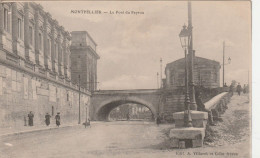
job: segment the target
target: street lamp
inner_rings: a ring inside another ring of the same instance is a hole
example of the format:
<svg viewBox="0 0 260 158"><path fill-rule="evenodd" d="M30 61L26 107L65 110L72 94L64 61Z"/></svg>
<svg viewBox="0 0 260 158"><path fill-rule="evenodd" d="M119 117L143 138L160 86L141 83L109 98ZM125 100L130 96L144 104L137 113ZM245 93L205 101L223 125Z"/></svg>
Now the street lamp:
<svg viewBox="0 0 260 158"><path fill-rule="evenodd" d="M188 30L186 25L184 25L183 28L180 33L179 36L182 48L184 49L185 63L185 99L184 103L185 107L184 116L184 123L185 127L192 127L192 122L190 110L190 100L189 96L188 79L188 69L187 71L188 65L187 50L189 43L187 42L191 40L189 38L191 37L190 34L189 30Z"/></svg>
<svg viewBox="0 0 260 158"><path fill-rule="evenodd" d="M78 87L79 85L78 89L79 87L79 115L78 118L79 116L78 120L78 124L82 123L81 122L81 116L80 103L81 92L80 87L81 86L80 83L80 75L78 76L79 82L78 80L79 84Z"/></svg>
<svg viewBox="0 0 260 158"><path fill-rule="evenodd" d="M227 65L231 63L231 59L229 56L228 61L228 63L225 63L225 40L223 43L223 88L225 85L225 65Z"/></svg>

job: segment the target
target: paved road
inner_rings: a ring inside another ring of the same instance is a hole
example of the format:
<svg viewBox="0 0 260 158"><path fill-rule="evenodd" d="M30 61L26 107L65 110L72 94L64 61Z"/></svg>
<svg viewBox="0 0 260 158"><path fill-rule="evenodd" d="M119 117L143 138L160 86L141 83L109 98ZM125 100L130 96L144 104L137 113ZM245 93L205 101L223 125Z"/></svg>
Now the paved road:
<svg viewBox="0 0 260 158"><path fill-rule="evenodd" d="M106 156L116 154L126 154L135 150L149 150L149 149L163 141L163 134L159 131L172 126L169 125L164 125L157 127L153 122L131 122L123 121L121 122L100 122L93 124L91 128L85 128L82 126L77 126L72 128L53 130L37 133L29 134L13 137L3 140L0 145L0 157L38 157L42 158L53 157L67 157L71 158L76 157L86 157Z"/></svg>
<svg viewBox="0 0 260 158"><path fill-rule="evenodd" d="M202 148L184 149L166 149L167 143L163 134L167 129L172 127L172 125L160 125L158 128L153 122L139 122L141 121L131 122L124 121L118 122L95 122L91 128L85 128L82 126L78 126L71 128L60 129L28 134L7 138L0 140L0 158L61 158L89 158L94 157L109 158L141 158L145 157L153 158L178 157L213 158L231 157L238 158L245 158L249 157L249 151L247 150L249 145L249 134L248 125L241 126L241 118L245 123L248 118L235 117L229 118L240 110L240 117L241 115L241 109L248 113L249 105L247 96L242 96L240 97L235 95L232 98L229 108L223 116L224 122L218 124L219 127L215 130L222 131L229 129L224 138L232 138L234 131L240 131L235 133L239 138L247 138L231 143L225 143L220 146L210 146L206 145ZM209 156L210 152L215 154L213 156ZM228 126L234 124L239 125L237 126ZM228 154L235 154L232 156L228 156ZM197 155L193 154L198 151ZM229 130L232 127L233 130Z"/></svg>

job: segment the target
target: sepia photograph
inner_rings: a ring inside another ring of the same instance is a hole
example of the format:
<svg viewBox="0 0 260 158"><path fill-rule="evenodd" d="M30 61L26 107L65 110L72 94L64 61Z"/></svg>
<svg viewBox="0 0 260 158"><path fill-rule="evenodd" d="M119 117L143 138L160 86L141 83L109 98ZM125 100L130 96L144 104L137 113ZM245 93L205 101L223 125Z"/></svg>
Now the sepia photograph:
<svg viewBox="0 0 260 158"><path fill-rule="evenodd" d="M205 1L168 0L170 1L22 1L0 1L0 158L162 158L167 157L200 158L251 158L252 116L252 1L227 0Z"/></svg>

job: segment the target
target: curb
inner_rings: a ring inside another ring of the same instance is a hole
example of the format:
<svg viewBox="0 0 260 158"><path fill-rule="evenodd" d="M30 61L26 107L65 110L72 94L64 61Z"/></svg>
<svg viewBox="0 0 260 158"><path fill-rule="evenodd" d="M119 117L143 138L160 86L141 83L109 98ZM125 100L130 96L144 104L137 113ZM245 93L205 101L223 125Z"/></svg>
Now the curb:
<svg viewBox="0 0 260 158"><path fill-rule="evenodd" d="M78 125L65 125L67 126L57 127L44 128L32 130L26 131L22 131L10 133L5 134L1 135L0 134L0 138L5 138L7 137L21 135L26 134L39 132L43 131L54 130L63 128L67 128L76 126L80 126Z"/></svg>

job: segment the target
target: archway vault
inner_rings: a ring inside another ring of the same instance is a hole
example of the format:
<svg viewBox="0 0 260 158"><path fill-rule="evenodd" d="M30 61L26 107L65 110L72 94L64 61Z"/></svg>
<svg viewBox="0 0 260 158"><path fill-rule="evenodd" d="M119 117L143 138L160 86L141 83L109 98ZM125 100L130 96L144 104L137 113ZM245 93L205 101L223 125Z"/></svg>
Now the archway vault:
<svg viewBox="0 0 260 158"><path fill-rule="evenodd" d="M148 108L155 117L156 113L156 110L154 106L150 103L142 99L135 97L115 97L117 98L112 98L108 100L107 100L99 105L99 107L96 111L96 119L100 121L104 121L108 120L109 113L115 108L121 105L129 103L133 103L142 105Z"/></svg>

